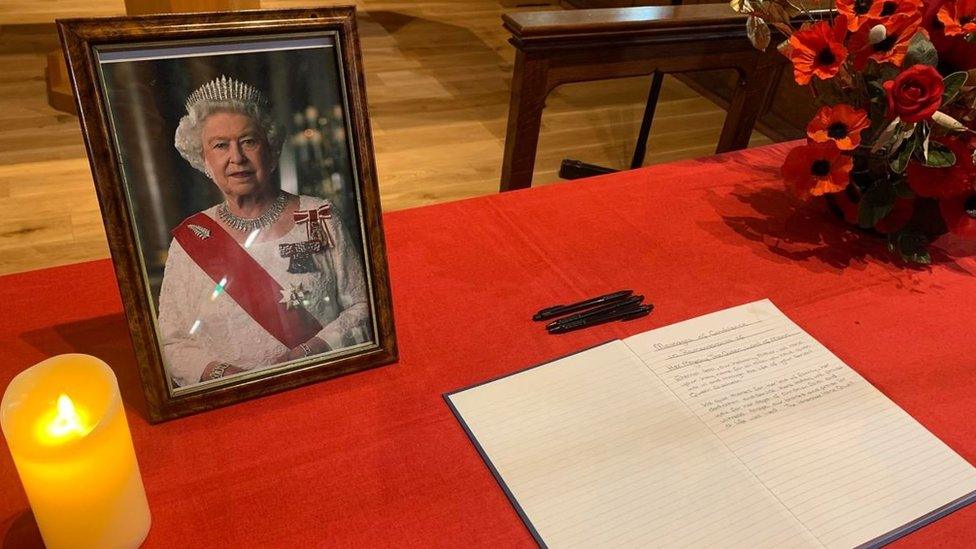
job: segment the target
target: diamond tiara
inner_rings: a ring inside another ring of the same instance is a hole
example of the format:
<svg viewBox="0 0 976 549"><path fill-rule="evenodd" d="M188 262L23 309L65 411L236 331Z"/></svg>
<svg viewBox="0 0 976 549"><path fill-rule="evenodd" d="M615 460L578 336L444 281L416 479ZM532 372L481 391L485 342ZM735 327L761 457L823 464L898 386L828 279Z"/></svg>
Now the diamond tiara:
<svg viewBox="0 0 976 549"><path fill-rule="evenodd" d="M233 101L248 104L267 105L267 101L263 94L256 88L237 80L223 75L201 86L190 95L186 102L186 108L188 113L194 105L201 101Z"/></svg>

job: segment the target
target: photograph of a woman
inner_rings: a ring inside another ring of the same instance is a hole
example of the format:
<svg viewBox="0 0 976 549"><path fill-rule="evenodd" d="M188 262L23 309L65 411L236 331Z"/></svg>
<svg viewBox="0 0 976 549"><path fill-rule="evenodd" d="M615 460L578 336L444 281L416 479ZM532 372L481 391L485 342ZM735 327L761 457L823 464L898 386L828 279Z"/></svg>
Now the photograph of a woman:
<svg viewBox="0 0 976 549"><path fill-rule="evenodd" d="M186 386L339 349L369 340L369 308L362 262L339 217L334 215L329 200L284 192L274 176L281 152L283 132L269 113L267 99L256 87L223 75L199 87L186 101L187 114L181 118L174 140L180 155L218 188L223 201L182 221L175 229L165 265L159 302L159 323L166 362L175 386Z"/></svg>
<svg viewBox="0 0 976 549"><path fill-rule="evenodd" d="M348 120L333 37L325 36L222 44L184 45L101 53L101 71L152 304L167 383L174 394L344 356L377 341L363 226L363 207L348 136Z"/></svg>
<svg viewBox="0 0 976 549"><path fill-rule="evenodd" d="M131 356L116 370L126 386L140 384L148 420L156 423L395 363L398 355L383 219L354 7L326 7L232 11L57 21L68 68L131 345Z"/></svg>

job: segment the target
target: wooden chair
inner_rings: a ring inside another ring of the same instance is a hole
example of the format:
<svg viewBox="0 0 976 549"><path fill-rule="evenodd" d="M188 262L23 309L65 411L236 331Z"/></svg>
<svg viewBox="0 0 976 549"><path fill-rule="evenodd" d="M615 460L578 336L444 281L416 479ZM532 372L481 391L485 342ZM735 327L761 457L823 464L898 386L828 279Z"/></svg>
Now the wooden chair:
<svg viewBox="0 0 976 549"><path fill-rule="evenodd" d="M735 13L724 4L528 12L503 15L504 26L512 35L509 41L517 49L512 85L500 191L526 188L531 185L543 109L546 97L557 86L568 83L646 75L722 69L734 69L739 76L738 86L733 93L716 153L745 148L760 114L768 107L786 61L778 52L757 52L745 34L745 16Z"/></svg>

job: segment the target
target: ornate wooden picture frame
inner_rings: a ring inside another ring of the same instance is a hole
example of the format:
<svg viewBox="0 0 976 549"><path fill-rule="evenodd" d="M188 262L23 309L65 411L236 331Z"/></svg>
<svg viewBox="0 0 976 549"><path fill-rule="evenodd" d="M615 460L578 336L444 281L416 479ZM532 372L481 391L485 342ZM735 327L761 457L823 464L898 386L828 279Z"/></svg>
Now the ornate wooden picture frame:
<svg viewBox="0 0 976 549"><path fill-rule="evenodd" d="M161 421L393 362L397 355L380 209L354 7L59 20L58 24L151 422Z"/></svg>

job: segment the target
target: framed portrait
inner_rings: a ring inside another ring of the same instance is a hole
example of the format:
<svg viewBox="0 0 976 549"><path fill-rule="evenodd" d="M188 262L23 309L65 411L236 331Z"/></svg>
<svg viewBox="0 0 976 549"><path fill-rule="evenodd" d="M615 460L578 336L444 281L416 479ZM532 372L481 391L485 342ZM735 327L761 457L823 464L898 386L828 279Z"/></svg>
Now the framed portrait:
<svg viewBox="0 0 976 549"><path fill-rule="evenodd" d="M272 10L57 21L147 403L150 422L160 421L396 361L396 347L379 203L354 7Z"/></svg>

